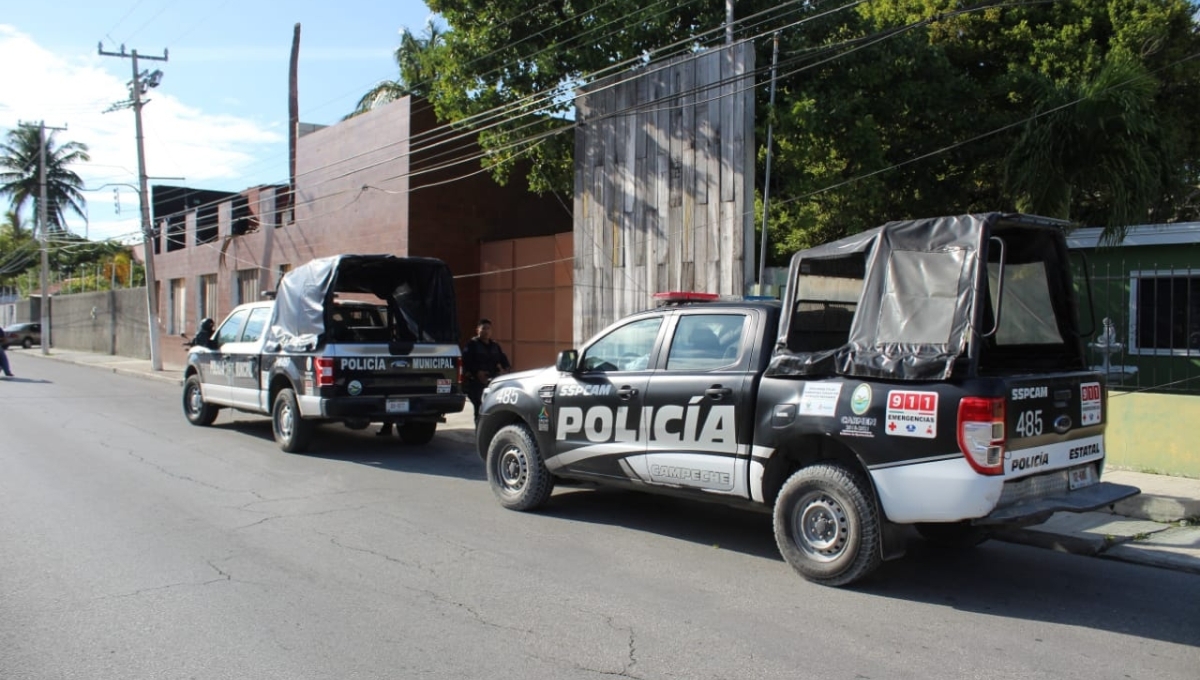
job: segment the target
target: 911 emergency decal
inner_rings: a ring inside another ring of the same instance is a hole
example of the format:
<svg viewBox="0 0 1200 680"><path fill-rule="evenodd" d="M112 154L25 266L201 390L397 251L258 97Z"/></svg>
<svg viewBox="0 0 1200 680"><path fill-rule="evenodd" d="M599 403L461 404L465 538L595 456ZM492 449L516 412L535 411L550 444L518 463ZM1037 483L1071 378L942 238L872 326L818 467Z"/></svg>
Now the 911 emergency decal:
<svg viewBox="0 0 1200 680"><path fill-rule="evenodd" d="M888 393L884 430L887 435L934 439L937 434L937 408L938 396L936 392L893 390Z"/></svg>
<svg viewBox="0 0 1200 680"><path fill-rule="evenodd" d="M1102 390L1099 382L1092 382L1090 383L1084 383L1080 385L1081 399L1081 425L1085 426L1099 424L1102 418Z"/></svg>

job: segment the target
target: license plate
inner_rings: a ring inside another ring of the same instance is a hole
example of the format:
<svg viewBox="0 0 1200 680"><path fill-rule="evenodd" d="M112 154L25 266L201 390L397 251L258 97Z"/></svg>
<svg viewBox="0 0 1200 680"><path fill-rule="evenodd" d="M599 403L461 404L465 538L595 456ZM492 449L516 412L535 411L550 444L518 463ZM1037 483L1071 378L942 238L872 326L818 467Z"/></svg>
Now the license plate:
<svg viewBox="0 0 1200 680"><path fill-rule="evenodd" d="M1095 473L1095 467L1092 465L1086 465L1068 470L1069 482L1069 489L1074 490L1089 486L1097 482L1097 477Z"/></svg>
<svg viewBox="0 0 1200 680"><path fill-rule="evenodd" d="M406 398L388 398L386 401L386 411L389 413L407 413L409 410L409 400Z"/></svg>

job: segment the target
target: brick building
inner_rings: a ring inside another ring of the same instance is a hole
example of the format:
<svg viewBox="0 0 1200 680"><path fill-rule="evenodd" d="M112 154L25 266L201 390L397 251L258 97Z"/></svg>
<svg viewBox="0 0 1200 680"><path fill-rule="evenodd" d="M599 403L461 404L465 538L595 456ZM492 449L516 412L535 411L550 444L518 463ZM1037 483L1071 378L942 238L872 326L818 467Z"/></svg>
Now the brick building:
<svg viewBox="0 0 1200 680"><path fill-rule="evenodd" d="M571 214L557 198L527 192L522 172L514 172L508 186L500 186L481 168L472 136L438 126L427 103L406 97L369 113L303 134L298 140L294 202L284 186L261 186L225 196L196 193L177 187L155 191L155 222L160 228L155 243L161 349L165 362L182 363L185 350L177 340L180 333L192 334L201 317L221 318L239 303L260 298L261 291L273 289L281 272L311 259L339 253L386 253L437 257L446 261L454 273L462 338L470 337L479 314L496 314L497 338L518 340L507 313L515 303L507 295L505 309L492 310L481 304L481 290L497 300L496 283L480 272L505 269L484 261L484 243L510 241L516 251L527 237L550 237L572 231ZM553 350L543 346L536 352L538 363Z"/></svg>

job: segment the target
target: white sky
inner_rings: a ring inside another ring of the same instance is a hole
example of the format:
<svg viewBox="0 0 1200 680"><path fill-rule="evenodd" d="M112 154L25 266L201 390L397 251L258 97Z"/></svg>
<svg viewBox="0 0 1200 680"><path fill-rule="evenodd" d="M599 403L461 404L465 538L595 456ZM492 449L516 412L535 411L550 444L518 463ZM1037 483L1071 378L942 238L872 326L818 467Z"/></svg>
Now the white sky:
<svg viewBox="0 0 1200 680"><path fill-rule="evenodd" d="M103 41L105 51L118 52L122 43L144 56L161 56L168 47L168 62L140 60L141 70L163 70L162 84L148 94L143 111L147 175L185 179L159 182L227 192L287 180L287 76L293 25L301 22L300 109L303 122L333 124L352 109L360 96L380 81L397 75L393 54L402 26L419 33L430 13L420 0L348 0L338 3L316 0L276 3L260 0L218 3L186 3L175 0L125 0L119 10L86 0L63 0L51 3L7 3L0 20L0 135L24 122L68 128L56 134L56 142L76 141L87 144L92 162L74 167L88 188L88 222L67 214L68 228L92 239L116 238L128 242L139 241L137 193L129 186L119 186L120 212L114 206L113 187L99 188L106 183L137 186L137 161L133 110L106 111L112 104L129 99L132 60L98 55L97 46Z"/></svg>

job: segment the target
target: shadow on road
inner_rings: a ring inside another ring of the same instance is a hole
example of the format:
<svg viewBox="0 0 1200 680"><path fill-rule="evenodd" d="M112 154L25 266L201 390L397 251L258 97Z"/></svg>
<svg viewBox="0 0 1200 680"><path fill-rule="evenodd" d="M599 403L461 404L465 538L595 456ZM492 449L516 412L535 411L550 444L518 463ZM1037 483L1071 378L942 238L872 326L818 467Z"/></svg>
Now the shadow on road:
<svg viewBox="0 0 1200 680"><path fill-rule="evenodd" d="M992 541L968 551L947 551L917 539L910 541L907 557L884 564L871 580L854 589L860 592L902 600L923 602L990 616L1085 627L1200 647L1200 607L1195 607L1194 594L1200 590L1200 578L1185 573ZM1163 607L1173 601L1178 607Z"/></svg>
<svg viewBox="0 0 1200 680"><path fill-rule="evenodd" d="M945 550L929 544L912 533L906 557L884 563L871 578L846 590L887 598L927 603L994 617L996 626L1011 626L1025 620L1086 627L1198 647L1200 643L1200 607L1195 606L1194 595L1200 588L1200 577L1184 573L992 541L971 550ZM540 514L565 520L622 527L734 551L776 562L781 573L792 574L775 547L771 515L713 504L628 491L567 487L558 490ZM1169 602L1178 603L1174 608L1163 608Z"/></svg>
<svg viewBox="0 0 1200 680"><path fill-rule="evenodd" d="M452 429L439 430L430 443L423 445L407 445L397 436L375 436L379 428L377 423L364 430L352 430L336 423L324 423L317 427L312 443L306 452L300 455L358 464L396 472L410 472L474 480L487 480L483 464L469 442L470 432ZM226 420L224 415L212 428L224 429L259 438L275 446L270 419L263 417L239 415L237 420Z"/></svg>
<svg viewBox="0 0 1200 680"><path fill-rule="evenodd" d="M4 376L0 375L0 383L18 383L41 384L52 384L51 381L43 379L35 379L16 376Z"/></svg>
<svg viewBox="0 0 1200 680"><path fill-rule="evenodd" d="M735 551L754 556L782 561L774 542L771 515L715 504L631 491L598 488L561 486L539 514L567 520L622 527Z"/></svg>

